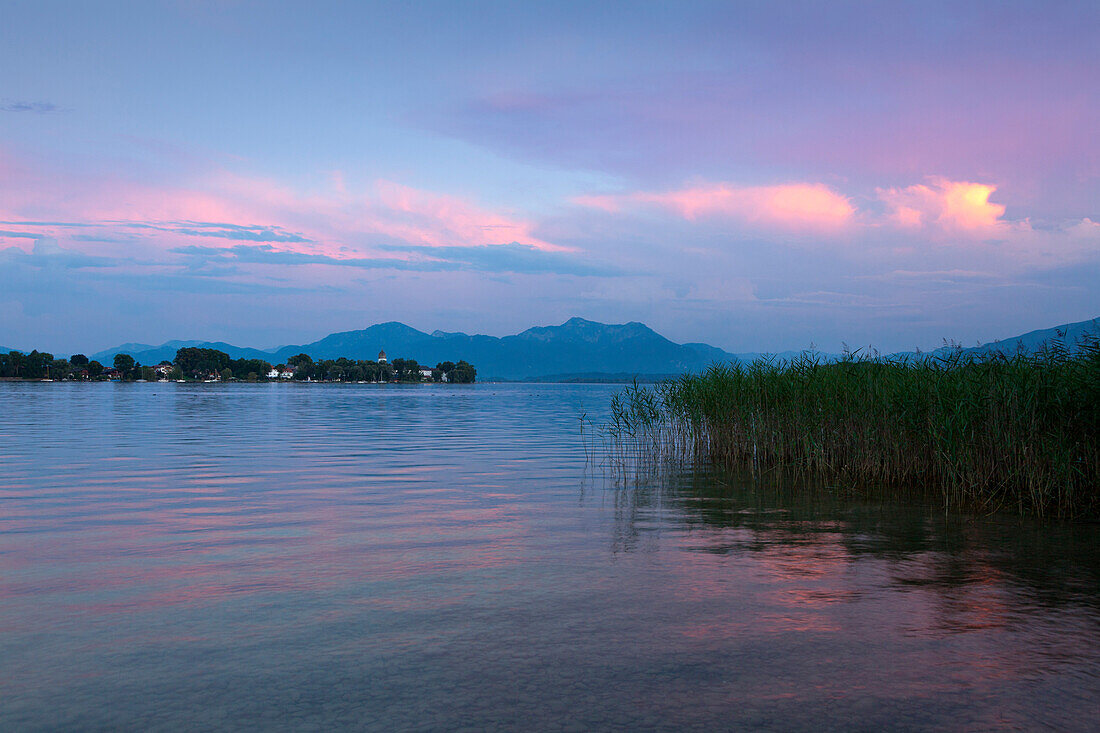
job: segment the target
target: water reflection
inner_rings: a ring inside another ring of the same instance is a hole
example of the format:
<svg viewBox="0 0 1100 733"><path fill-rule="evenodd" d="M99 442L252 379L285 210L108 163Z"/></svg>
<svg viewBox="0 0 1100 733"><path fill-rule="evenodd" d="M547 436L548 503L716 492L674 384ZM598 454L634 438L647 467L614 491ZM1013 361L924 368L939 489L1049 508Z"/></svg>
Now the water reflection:
<svg viewBox="0 0 1100 733"><path fill-rule="evenodd" d="M598 417L614 387L547 385L481 385L471 388L273 385L0 385L0 674L0 728L291 728L306 727L536 729L631 727L663 729L706 728L1087 727L1100 689L1100 567L1095 526L1048 527L1005 520L947 518L935 508L917 509L699 469L663 473L623 486L586 464L577 416Z"/></svg>
<svg viewBox="0 0 1100 733"><path fill-rule="evenodd" d="M962 592L996 588L1013 593L1025 611L1032 606L1081 606L1100 609L1100 528L1095 524L1049 524L1007 516L979 517L948 514L932 502L900 503L887 498L857 496L801 478L762 478L749 472L733 472L704 467L669 466L623 477L615 474L613 552L637 551L672 527L683 528L677 547L690 552L757 556L779 578L814 577L830 571L852 572L851 565L873 560L887 573L894 590L922 588L951 598Z"/></svg>
<svg viewBox="0 0 1100 733"><path fill-rule="evenodd" d="M933 725L956 722L953 701L977 699L998 709L994 718L970 709L962 727L1033 727L1037 722L1082 730L1091 727L1100 685L1100 549L1095 525L1044 525L1023 519L946 516L940 509L849 497L824 487L697 468L650 468L625 480L617 474L613 497L612 553L666 554L677 551L662 582L667 593L684 603L671 627L685 638L720 648L740 648L753 640L770 645L782 655L810 650L831 677L796 677L800 684L786 694L804 702L820 693L838 701L866 695L879 699L899 696L926 701L925 717L904 718ZM1027 699L1013 700L1009 691L1029 693ZM804 684L812 682L817 693L809 694ZM1039 689L1051 699L1033 697Z"/></svg>

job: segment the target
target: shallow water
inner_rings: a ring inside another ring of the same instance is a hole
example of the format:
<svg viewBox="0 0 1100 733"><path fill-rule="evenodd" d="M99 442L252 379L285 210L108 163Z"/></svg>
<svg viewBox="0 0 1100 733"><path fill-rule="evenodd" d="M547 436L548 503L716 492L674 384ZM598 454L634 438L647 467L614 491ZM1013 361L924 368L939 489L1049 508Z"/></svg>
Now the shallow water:
<svg viewBox="0 0 1100 733"><path fill-rule="evenodd" d="M686 469L625 482L586 461L578 416L598 422L615 387L559 385L440 386L0 383L0 730L66 728L165 729L361 727L373 729L818 728L1092 729L1100 710L1100 533L1096 525L1044 526L1015 520L946 518L940 511L755 485L748 476Z"/></svg>

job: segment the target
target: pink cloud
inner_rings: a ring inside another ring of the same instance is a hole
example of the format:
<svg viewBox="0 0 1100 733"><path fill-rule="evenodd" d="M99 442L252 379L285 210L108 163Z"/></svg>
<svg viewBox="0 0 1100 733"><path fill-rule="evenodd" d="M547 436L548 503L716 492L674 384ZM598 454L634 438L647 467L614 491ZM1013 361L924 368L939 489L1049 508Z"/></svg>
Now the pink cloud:
<svg viewBox="0 0 1100 733"><path fill-rule="evenodd" d="M316 241L339 245L362 253L364 240L389 239L423 247L486 246L516 243L547 251L564 251L568 249L543 240L533 234L534 222L507 214L491 211L459 197L424 190L385 180L376 181L367 191L351 192L342 176L333 179L331 189L323 192L300 193L271 180L222 174L211 185L222 194L220 199L240 203L252 212L252 219L276 222L287 228L303 232ZM327 253L338 255L340 250Z"/></svg>
<svg viewBox="0 0 1100 733"><path fill-rule="evenodd" d="M410 258L385 249L386 245L412 245L429 249L444 247L481 247L516 243L544 251L573 251L544 240L534 234L534 221L486 208L459 197L419 189L388 181L377 181L365 190L352 191L341 175L332 177L324 190L302 191L269 179L216 171L184 184L144 184L122 178L83 179L59 175L0 156L0 219L8 221L74 221L109 238L142 243L145 256L156 258L176 246L199 243L211 247L240 245L215 229L189 226L196 223L219 223L230 227L274 229L289 235L274 241L277 250L339 258L370 257ZM42 225L23 227L11 225L6 228L65 239L74 230ZM100 253L120 248L105 241L93 245L85 238L78 249Z"/></svg>
<svg viewBox="0 0 1100 733"><path fill-rule="evenodd" d="M709 184L661 192L642 191L615 195L595 195L576 197L574 203L616 214L648 208L668 211L690 222L711 218L723 218L777 230L814 232L823 234L885 227L907 230L966 232L984 235L1009 224L1004 220L1005 206L989 201L997 187L992 184L934 178L927 183L898 188L879 188L873 197L885 205L885 213L872 207L857 208L848 196L820 183L798 183L770 186L741 186L725 183Z"/></svg>
<svg viewBox="0 0 1100 733"><path fill-rule="evenodd" d="M659 212L693 226L713 226L715 220L730 230L759 228L763 237L771 233L813 234L804 238L783 238L782 243L789 246L811 245L816 249L832 249L876 258L959 257L972 267L972 258L991 258L1003 272L1077 262L1095 256L1100 242L1100 227L1089 219L1067 220L1036 230L1027 219L1005 219L1006 206L990 200L999 189L992 183L931 177L922 183L894 188L878 188L869 193L841 192L822 184L804 183L757 187L724 183L704 184L661 192L639 191L613 195L591 195L573 199L574 203L603 212L625 224L642 213Z"/></svg>
<svg viewBox="0 0 1100 733"><path fill-rule="evenodd" d="M484 210L459 198L425 191L389 181L378 181L376 185L376 195L380 210L390 215L383 220L376 221L376 225L414 244L419 242L431 246L473 246L516 243L531 246L544 251L566 251L570 249L544 241L533 235L533 223Z"/></svg>
<svg viewBox="0 0 1100 733"><path fill-rule="evenodd" d="M878 198L888 206L887 221L903 228L920 228L934 226L952 230L979 231L992 229L1002 222L1005 206L989 202L990 197L996 190L996 185L941 179L934 179L930 185L920 184L902 188L881 189L877 191Z"/></svg>
<svg viewBox="0 0 1100 733"><path fill-rule="evenodd" d="M836 230L850 223L856 211L847 198L821 183L799 183L769 186L737 186L721 183L664 192L639 192L622 195L578 197L576 203L610 212L617 212L627 208L650 206L670 210L690 221L708 217L724 217L737 219L749 223L789 230Z"/></svg>

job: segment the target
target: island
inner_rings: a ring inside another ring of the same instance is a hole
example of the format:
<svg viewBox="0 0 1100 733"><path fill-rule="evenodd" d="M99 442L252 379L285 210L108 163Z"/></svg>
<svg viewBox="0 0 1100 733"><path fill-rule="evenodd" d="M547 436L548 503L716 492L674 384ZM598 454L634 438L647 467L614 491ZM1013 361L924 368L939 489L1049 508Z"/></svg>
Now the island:
<svg viewBox="0 0 1100 733"><path fill-rule="evenodd" d="M210 348L186 347L179 349L172 361L165 360L155 365L142 365L127 353L117 353L109 367L82 354L74 354L69 359L55 358L52 353L36 351L0 353L0 379L29 381L128 381L259 382L268 381L368 383L437 383L470 384L476 381L476 368L464 360L439 362L434 367L419 364L415 359L396 358L390 361L382 349L376 360L357 360L345 358L315 360L304 352L287 359L285 364L273 365L261 359L232 358L225 352Z"/></svg>

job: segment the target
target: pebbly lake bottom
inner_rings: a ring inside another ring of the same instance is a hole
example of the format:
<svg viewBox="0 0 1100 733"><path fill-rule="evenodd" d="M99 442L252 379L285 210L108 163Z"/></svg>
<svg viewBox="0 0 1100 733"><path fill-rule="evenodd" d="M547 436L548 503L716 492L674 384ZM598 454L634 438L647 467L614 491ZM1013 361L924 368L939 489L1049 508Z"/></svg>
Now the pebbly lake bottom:
<svg viewBox="0 0 1100 733"><path fill-rule="evenodd" d="M1100 700L1100 529L1095 525L1047 525L1010 518L949 517L934 508L852 498L799 486L765 487L747 476L694 466L626 479L587 460L578 416L598 423L616 387L596 385L375 386L371 385L4 384L0 396L0 729L473 729L953 729L1093 729Z"/></svg>

